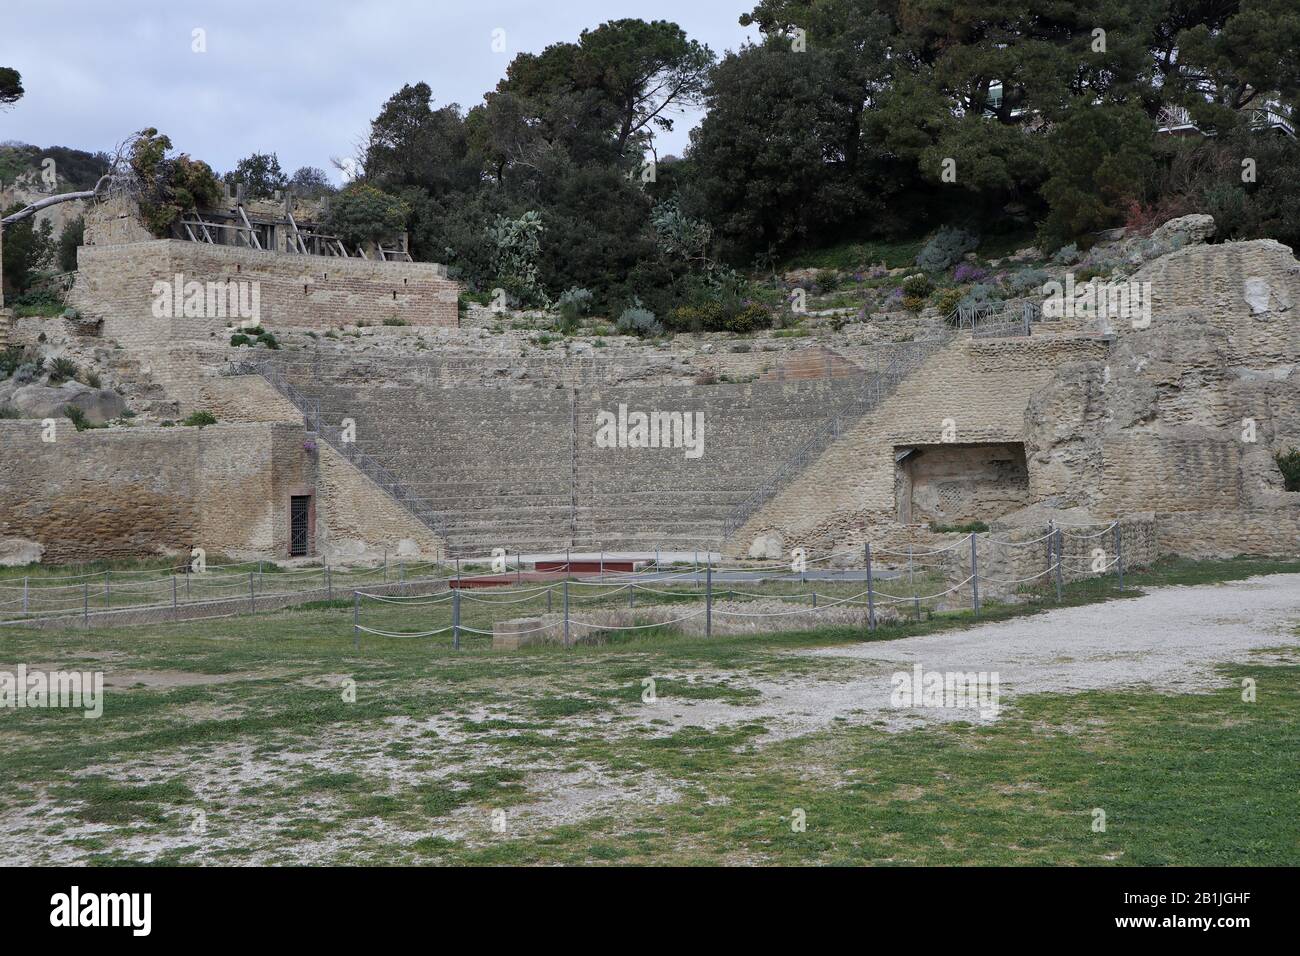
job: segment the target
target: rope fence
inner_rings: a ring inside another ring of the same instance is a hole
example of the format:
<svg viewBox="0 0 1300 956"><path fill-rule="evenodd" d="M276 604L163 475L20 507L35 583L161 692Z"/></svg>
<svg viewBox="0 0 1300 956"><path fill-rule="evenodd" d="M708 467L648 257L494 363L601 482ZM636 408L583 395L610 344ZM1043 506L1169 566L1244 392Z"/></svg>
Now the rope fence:
<svg viewBox="0 0 1300 956"><path fill-rule="evenodd" d="M942 547L899 549L864 546L806 555L800 563L769 561L742 564L717 562L707 552L701 566L681 571L656 561L634 571L574 574L546 584L503 584L487 593L466 587L474 578L448 579L448 592L437 597L384 595L360 588L353 592L353 644L360 652L362 635L417 639L442 636L454 648L516 647L526 643L572 644L619 639L619 635L671 628L696 636L804 629L826 625L860 627L867 634L887 624L923 620L938 613L960 611L979 617L995 604L1063 601L1065 584L1086 581L1106 590L1122 591L1125 568L1134 562L1125 556L1123 527L1116 521L1100 529L1051 526L1018 539L972 532ZM1155 556L1141 548L1136 563L1147 564Z"/></svg>
<svg viewBox="0 0 1300 956"><path fill-rule="evenodd" d="M944 610L969 609L979 616L982 603L1061 598L1065 581L1091 580L1122 589L1126 560L1122 526L1115 521L1105 527L1052 525L1015 536L970 533L937 548L859 546L817 551L798 549L796 560L720 561L708 549L696 552L690 561L640 560L602 554L599 559L566 555L536 559L555 563L559 570L525 575L520 552L501 549L480 556L344 567L282 567L268 560L208 566L200 572L186 567L91 571L78 574L0 576L0 626L140 625L217 616L267 613L307 602L351 602L355 645L363 633L388 638L431 638L447 634L453 647L487 638L529 638L544 634L567 646L590 632L641 631L687 623L705 635L735 630L727 622L788 621L793 628L861 619L867 630L900 618L917 619ZM664 608L697 605L684 617L664 618ZM499 622L538 616L542 624L512 627ZM632 567L606 568L611 559ZM587 562L597 570L571 570Z"/></svg>

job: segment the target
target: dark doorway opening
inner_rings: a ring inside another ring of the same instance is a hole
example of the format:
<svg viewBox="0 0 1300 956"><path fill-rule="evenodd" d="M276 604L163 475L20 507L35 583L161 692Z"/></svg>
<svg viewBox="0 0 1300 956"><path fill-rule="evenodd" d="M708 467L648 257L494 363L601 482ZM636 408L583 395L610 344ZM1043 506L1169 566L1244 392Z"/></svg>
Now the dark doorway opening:
<svg viewBox="0 0 1300 956"><path fill-rule="evenodd" d="M290 557L309 555L309 519L311 495L302 496L291 496L290 503Z"/></svg>

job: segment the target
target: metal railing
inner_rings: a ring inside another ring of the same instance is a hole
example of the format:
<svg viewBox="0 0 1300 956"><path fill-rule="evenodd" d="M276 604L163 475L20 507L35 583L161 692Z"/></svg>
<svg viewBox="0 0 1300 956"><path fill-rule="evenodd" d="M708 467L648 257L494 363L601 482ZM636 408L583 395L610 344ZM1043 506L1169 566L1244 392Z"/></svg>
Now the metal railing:
<svg viewBox="0 0 1300 956"><path fill-rule="evenodd" d="M1268 129L1280 130L1293 138L1295 137L1295 126L1292 118L1279 109L1271 106L1244 109L1240 112L1245 116L1248 127L1253 130ZM1216 134L1216 130L1202 130L1197 124L1188 108L1175 105L1167 105L1158 112L1156 123L1158 132L1172 133L1184 130L1191 130L1211 136Z"/></svg>
<svg viewBox="0 0 1300 956"><path fill-rule="evenodd" d="M274 362L263 360L252 364L259 374L297 408L303 415L306 429L317 434L398 503L404 507L423 524L445 540L447 533L447 526L441 515L428 508L420 497L411 492L390 470L358 447L355 442L343 441L343 429L333 426L326 426L322 420L319 398L310 397L288 380Z"/></svg>
<svg viewBox="0 0 1300 956"><path fill-rule="evenodd" d="M1032 334L1032 325L1043 320L1042 308L1036 301L1027 300L1016 302L997 302L960 305L949 314L946 319L949 325L960 330L969 330L975 338L1028 336Z"/></svg>

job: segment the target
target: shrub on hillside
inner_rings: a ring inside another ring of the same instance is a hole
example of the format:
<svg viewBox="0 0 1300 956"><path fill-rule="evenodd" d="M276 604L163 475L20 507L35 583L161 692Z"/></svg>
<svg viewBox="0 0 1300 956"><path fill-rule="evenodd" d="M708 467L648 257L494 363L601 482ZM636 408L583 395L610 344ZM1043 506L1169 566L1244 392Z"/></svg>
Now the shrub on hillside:
<svg viewBox="0 0 1300 956"><path fill-rule="evenodd" d="M76 378L80 370L74 361L65 357L59 357L54 359L48 364L49 384L59 384Z"/></svg>
<svg viewBox="0 0 1300 956"><path fill-rule="evenodd" d="M1049 275L1042 269L1026 268L1012 274L1008 279L1006 285L1007 291L1014 295L1025 295L1041 291L1044 284L1048 281Z"/></svg>
<svg viewBox="0 0 1300 956"><path fill-rule="evenodd" d="M922 298L930 294L933 288L933 284L925 274L915 274L905 278L901 285L904 296L918 297Z"/></svg>
<svg viewBox="0 0 1300 956"><path fill-rule="evenodd" d="M772 316L764 307L755 304L751 304L728 314L724 320L722 331L738 334L746 334L771 327L772 323Z"/></svg>
<svg viewBox="0 0 1300 956"><path fill-rule="evenodd" d="M979 238L973 233L965 229L944 226L928 241L916 258L916 264L927 271L941 271L950 268L960 261L966 254L975 250L979 244Z"/></svg>
<svg viewBox="0 0 1300 956"><path fill-rule="evenodd" d="M953 272L953 280L960 284L982 281L989 276L988 270L972 263L958 263Z"/></svg>
<svg viewBox="0 0 1300 956"><path fill-rule="evenodd" d="M645 338L650 337L656 337L663 334L665 328L657 319L654 313L646 309L634 306L624 310L617 321L616 326L619 333L626 335L634 335Z"/></svg>
<svg viewBox="0 0 1300 956"><path fill-rule="evenodd" d="M816 273L814 281L816 286L821 292L826 293L833 292L839 287L841 280L840 273L833 269L821 269Z"/></svg>
<svg viewBox="0 0 1300 956"><path fill-rule="evenodd" d="M958 287L951 287L941 291L936 300L936 307L942 316L948 316L954 311L965 294L965 289Z"/></svg>
<svg viewBox="0 0 1300 956"><path fill-rule="evenodd" d="M38 359L33 362L27 362L19 366L15 371L13 375L14 381L21 385L30 384L36 382L44 372L44 364L43 360Z"/></svg>
<svg viewBox="0 0 1300 956"><path fill-rule="evenodd" d="M985 283L977 283L967 290L958 304L968 308L991 304L1002 300L1002 292L997 286Z"/></svg>
<svg viewBox="0 0 1300 956"><path fill-rule="evenodd" d="M14 374L18 368L25 364L32 362L36 357L28 348L21 346L11 346L0 352L0 379L4 379Z"/></svg>
<svg viewBox="0 0 1300 956"><path fill-rule="evenodd" d="M557 309L559 316L559 328L567 334L571 333L577 329L579 318L589 312L594 298L590 290L575 287L569 289L562 293L557 302Z"/></svg>
<svg viewBox="0 0 1300 956"><path fill-rule="evenodd" d="M1063 265L1068 265L1078 262L1081 257L1080 251L1075 243L1070 243L1059 248L1053 256L1053 262Z"/></svg>

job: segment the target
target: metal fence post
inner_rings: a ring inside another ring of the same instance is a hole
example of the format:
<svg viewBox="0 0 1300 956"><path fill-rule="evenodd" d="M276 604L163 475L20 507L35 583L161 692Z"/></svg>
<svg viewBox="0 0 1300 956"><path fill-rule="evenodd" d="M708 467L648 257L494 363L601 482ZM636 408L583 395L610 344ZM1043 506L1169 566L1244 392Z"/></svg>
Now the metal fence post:
<svg viewBox="0 0 1300 956"><path fill-rule="evenodd" d="M1115 524L1115 542L1117 554L1116 563L1118 586L1120 591L1124 590L1123 567L1123 552L1121 527L1118 519Z"/></svg>
<svg viewBox="0 0 1300 956"><path fill-rule="evenodd" d="M1047 537L1048 547L1046 573L1050 576L1053 570L1054 564L1055 530L1054 522L1049 520L1048 525L1048 533Z"/></svg>
<svg viewBox="0 0 1300 956"><path fill-rule="evenodd" d="M546 591L547 609L548 614L552 611L553 591L553 586L549 586Z"/></svg>
<svg viewBox="0 0 1300 956"><path fill-rule="evenodd" d="M1057 599L1059 604L1062 600L1062 567L1063 537L1061 529L1057 529L1054 534L1055 572L1055 579Z"/></svg>
<svg viewBox="0 0 1300 956"><path fill-rule="evenodd" d="M867 578L868 624L870 631L874 631L876 627L876 619L874 605L874 589L873 566L870 543L865 543L864 548Z"/></svg>
<svg viewBox="0 0 1300 956"><path fill-rule="evenodd" d="M354 641L354 651L359 652L360 631L359 626L359 592L354 589L354 608L353 619Z"/></svg>
<svg viewBox="0 0 1300 956"><path fill-rule="evenodd" d="M453 590L452 599L452 618L453 650L460 650L461 594L461 589L458 587Z"/></svg>
<svg viewBox="0 0 1300 956"><path fill-rule="evenodd" d="M562 585L564 627L563 628L563 643L566 648L570 646L570 613L569 590L569 581L567 576Z"/></svg>
<svg viewBox="0 0 1300 956"><path fill-rule="evenodd" d="M522 584L522 554L517 550L516 554L517 564L517 586Z"/></svg>
<svg viewBox="0 0 1300 956"><path fill-rule="evenodd" d="M22 607L22 612L25 616L29 611L29 579L25 576L23 580Z"/></svg>
<svg viewBox="0 0 1300 956"><path fill-rule="evenodd" d="M88 615L88 610L89 602L88 598L89 594L89 582L83 582L83 625L88 628L89 624Z"/></svg>
<svg viewBox="0 0 1300 956"><path fill-rule="evenodd" d="M254 573L250 570L249 577L250 605L250 612L256 614L255 601L255 580Z"/></svg>
<svg viewBox="0 0 1300 956"><path fill-rule="evenodd" d="M176 614L178 607L178 583L175 574L172 575L173 607L174 616Z"/></svg>
<svg viewBox="0 0 1300 956"><path fill-rule="evenodd" d="M706 638L711 638L712 612L712 577L711 554L710 552L708 563L706 567Z"/></svg>
<svg viewBox="0 0 1300 956"><path fill-rule="evenodd" d="M105 596L106 608L111 608L111 590L110 579L111 571L105 571Z"/></svg>
<svg viewBox="0 0 1300 956"><path fill-rule="evenodd" d="M971 578L972 586L972 596L974 616L979 617L980 613L980 605L978 585L977 542L977 537L975 531L970 534L972 574Z"/></svg>
<svg viewBox="0 0 1300 956"><path fill-rule="evenodd" d="M327 563L324 570L325 581L327 593L327 599L332 601L332 580L330 567Z"/></svg>

